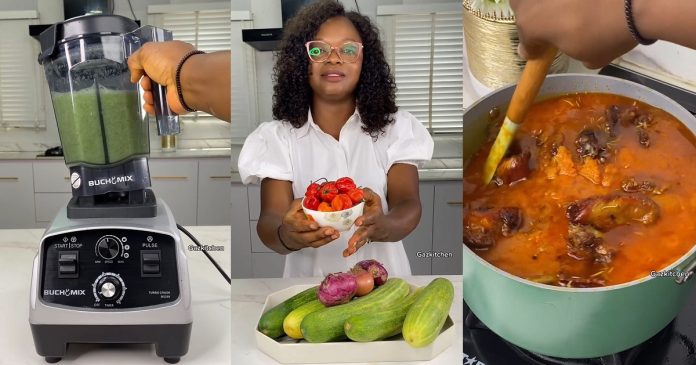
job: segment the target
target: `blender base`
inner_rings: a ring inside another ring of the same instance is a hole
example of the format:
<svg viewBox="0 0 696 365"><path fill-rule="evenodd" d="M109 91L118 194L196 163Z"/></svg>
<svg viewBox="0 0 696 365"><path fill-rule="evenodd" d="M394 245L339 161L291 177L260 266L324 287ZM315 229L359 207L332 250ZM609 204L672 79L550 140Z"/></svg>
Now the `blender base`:
<svg viewBox="0 0 696 365"><path fill-rule="evenodd" d="M45 358L46 363L56 363L64 357L69 343L154 343L157 356L162 357L165 362L173 364L178 362L181 356L185 355L188 350L192 323L186 324L132 325L30 325L37 353Z"/></svg>
<svg viewBox="0 0 696 365"><path fill-rule="evenodd" d="M122 193L127 199L109 199L108 193L102 196L92 196L88 197L80 196L73 196L67 206L67 218L74 219L101 218L142 218L155 217L157 214L157 203L155 195L151 189L138 190ZM116 194L112 194L117 198Z"/></svg>

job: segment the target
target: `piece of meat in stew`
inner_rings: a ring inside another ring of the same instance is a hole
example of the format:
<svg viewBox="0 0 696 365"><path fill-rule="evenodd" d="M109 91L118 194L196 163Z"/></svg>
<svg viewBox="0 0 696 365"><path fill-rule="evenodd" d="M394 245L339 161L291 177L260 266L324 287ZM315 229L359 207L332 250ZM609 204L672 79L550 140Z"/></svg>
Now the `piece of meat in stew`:
<svg viewBox="0 0 696 365"><path fill-rule="evenodd" d="M659 206L649 197L642 195L623 195L611 194L613 195L598 196L592 197L574 202L569 205L566 211L566 215L570 222L576 224L590 225L601 231L605 232L618 226L635 223L647 224L651 224L659 219L660 213Z"/></svg>
<svg viewBox="0 0 696 365"><path fill-rule="evenodd" d="M522 226L523 220L521 212L519 208L509 207L494 209L486 208L474 210L464 216L464 243L476 249L486 249L491 247L502 237L507 237L515 233Z"/></svg>

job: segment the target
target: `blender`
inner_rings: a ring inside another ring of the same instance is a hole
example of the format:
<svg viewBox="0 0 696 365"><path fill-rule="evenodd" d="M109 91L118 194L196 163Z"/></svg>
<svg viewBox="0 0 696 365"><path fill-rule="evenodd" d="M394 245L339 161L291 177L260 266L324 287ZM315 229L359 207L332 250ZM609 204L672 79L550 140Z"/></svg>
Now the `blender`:
<svg viewBox="0 0 696 365"><path fill-rule="evenodd" d="M192 320L190 290L184 245L171 212L166 204L157 198L150 188L148 119L141 107L138 86L130 82L127 58L146 42L171 40L171 32L148 26L139 28L133 20L116 15L86 15L52 25L40 35L41 49L38 62L43 65L50 92L65 161L70 171L72 198L59 212L43 235L33 266L30 299L30 324L37 353L50 363L63 359L69 343L150 343L155 345L156 353L167 362L176 363L188 350ZM166 102L164 87L153 85L158 132L162 135L176 135L179 131L178 116L170 111Z"/></svg>

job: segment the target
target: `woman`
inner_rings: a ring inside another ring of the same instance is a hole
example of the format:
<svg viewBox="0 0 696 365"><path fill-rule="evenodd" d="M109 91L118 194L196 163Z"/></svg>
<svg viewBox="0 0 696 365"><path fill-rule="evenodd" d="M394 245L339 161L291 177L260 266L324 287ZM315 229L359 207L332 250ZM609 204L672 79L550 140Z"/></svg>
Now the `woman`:
<svg viewBox="0 0 696 365"><path fill-rule="evenodd" d="M329 0L317 2L305 8L288 22L274 69L275 80L273 110L275 121L262 124L247 138L239 158L239 170L244 183L261 183L261 211L257 227L258 234L264 244L276 252L286 255L284 277L323 276L331 272L344 271L362 259L380 260L394 276L410 276L410 265L401 240L417 226L422 211L419 198L417 167L432 157L433 142L424 126L408 112L398 110L395 104L395 85L383 52L377 29L367 17L354 12L346 12L340 2ZM348 175L359 185L366 186L364 214L356 220L354 229L342 233L308 220L302 212L301 200L306 188L312 181L323 177L333 180ZM341 253L348 247L359 250L346 259Z"/></svg>

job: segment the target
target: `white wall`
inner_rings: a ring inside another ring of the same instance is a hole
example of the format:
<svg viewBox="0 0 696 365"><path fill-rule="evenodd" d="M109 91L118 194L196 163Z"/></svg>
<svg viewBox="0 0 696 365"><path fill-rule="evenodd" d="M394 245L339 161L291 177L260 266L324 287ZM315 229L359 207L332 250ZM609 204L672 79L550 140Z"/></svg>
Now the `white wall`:
<svg viewBox="0 0 696 365"><path fill-rule="evenodd" d="M39 0L2 0L0 3L0 11L5 11L26 10L37 10L37 4ZM49 2L52 0L41 0L44 1Z"/></svg>
<svg viewBox="0 0 696 365"><path fill-rule="evenodd" d="M249 96L252 102L238 107L249 107L258 109L248 114L256 116L256 120L232 120L233 125L237 123L254 126L261 122L272 120L272 73L274 61L273 52L262 52L253 50L253 64L246 67L246 73L244 77L256 83L248 88L253 94ZM233 0L232 10L247 10L252 12L254 28L280 28L282 23L280 0ZM357 0L360 12L370 17L376 24L377 20L377 8L381 5L400 5L423 4L423 0ZM242 53L249 52L250 46L243 43L232 43L233 56L235 52ZM356 10L355 0L340 0L347 10ZM460 3L460 0L438 0L432 2L445 3Z"/></svg>

